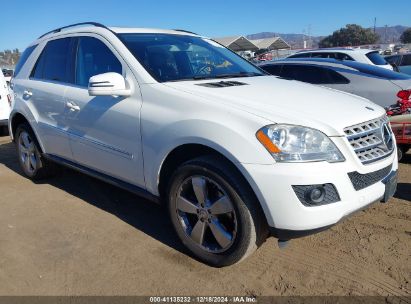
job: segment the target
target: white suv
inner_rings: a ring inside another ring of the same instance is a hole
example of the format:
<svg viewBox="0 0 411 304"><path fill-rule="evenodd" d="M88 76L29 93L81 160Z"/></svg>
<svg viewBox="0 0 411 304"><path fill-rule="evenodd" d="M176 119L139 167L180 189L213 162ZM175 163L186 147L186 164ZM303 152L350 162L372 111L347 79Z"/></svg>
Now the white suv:
<svg viewBox="0 0 411 304"><path fill-rule="evenodd" d="M391 70L393 70L393 66L382 57L379 52L375 50L355 48L330 48L328 49L306 50L298 52L293 55L287 57L290 58L330 58L339 60L343 60L356 61L367 64L374 65Z"/></svg>
<svg viewBox="0 0 411 304"><path fill-rule="evenodd" d="M92 23L60 28L44 35L30 45L24 53L12 81L15 97L9 124L23 172L30 178L37 179L53 174L56 163L65 165L136 193L155 202L167 204L173 226L180 239L197 258L211 265L220 266L236 263L251 253L271 234L283 241L318 231L334 225L346 216L376 201L387 201L396 189L397 156L395 142L383 109L364 99L349 94L270 76L226 48L207 38L183 31L129 28L108 28L100 24Z"/></svg>
<svg viewBox="0 0 411 304"><path fill-rule="evenodd" d="M11 97L8 86L2 72L0 72L0 136L4 134L7 129L9 115L10 113Z"/></svg>

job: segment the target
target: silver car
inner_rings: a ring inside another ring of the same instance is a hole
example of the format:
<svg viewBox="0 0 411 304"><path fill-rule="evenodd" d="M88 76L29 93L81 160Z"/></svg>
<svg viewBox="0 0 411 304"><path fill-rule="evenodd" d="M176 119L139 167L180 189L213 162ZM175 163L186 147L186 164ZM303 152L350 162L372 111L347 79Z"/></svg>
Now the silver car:
<svg viewBox="0 0 411 304"><path fill-rule="evenodd" d="M314 59L305 58L303 59L287 59L267 62L258 66L271 74L283 78L300 81L332 88L358 95L368 99L381 106L386 107L396 103L397 99L397 95L399 91L411 88L411 75L399 73L375 66L352 61L343 61L332 59Z"/></svg>

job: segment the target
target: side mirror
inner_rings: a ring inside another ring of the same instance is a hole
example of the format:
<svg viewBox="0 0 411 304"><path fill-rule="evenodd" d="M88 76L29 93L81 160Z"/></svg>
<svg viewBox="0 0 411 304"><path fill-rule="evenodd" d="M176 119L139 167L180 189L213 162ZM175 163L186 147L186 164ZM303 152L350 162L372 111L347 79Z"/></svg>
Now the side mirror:
<svg viewBox="0 0 411 304"><path fill-rule="evenodd" d="M91 77L89 81L88 90L90 96L122 96L126 97L131 95L131 89L127 88L125 78L121 75L117 73L111 72L100 74Z"/></svg>

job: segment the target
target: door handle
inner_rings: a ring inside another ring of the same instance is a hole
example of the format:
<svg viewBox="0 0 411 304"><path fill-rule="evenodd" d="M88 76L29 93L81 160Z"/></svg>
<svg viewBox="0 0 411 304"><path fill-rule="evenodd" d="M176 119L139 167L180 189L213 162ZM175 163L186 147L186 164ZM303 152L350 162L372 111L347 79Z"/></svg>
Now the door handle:
<svg viewBox="0 0 411 304"><path fill-rule="evenodd" d="M23 91L23 98L26 99L30 99L32 97L33 93L29 90L27 90L27 89Z"/></svg>
<svg viewBox="0 0 411 304"><path fill-rule="evenodd" d="M66 101L66 105L70 110L71 111L79 111L80 109L80 107L69 101L67 103Z"/></svg>

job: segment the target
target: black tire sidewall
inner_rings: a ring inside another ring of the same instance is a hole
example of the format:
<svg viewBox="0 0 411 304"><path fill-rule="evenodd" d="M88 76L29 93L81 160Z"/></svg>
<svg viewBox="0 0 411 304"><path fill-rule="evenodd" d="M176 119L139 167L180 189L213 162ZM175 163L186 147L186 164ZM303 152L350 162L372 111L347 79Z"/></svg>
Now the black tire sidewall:
<svg viewBox="0 0 411 304"><path fill-rule="evenodd" d="M233 264L241 259L246 253L252 239L253 220L247 207L243 200L241 191L238 187L239 180L233 180L233 177L228 175L222 170L209 164L211 163L195 160L183 164L172 176L168 191L168 206L170 218L176 232L183 243L196 257L210 265L219 267ZM237 221L237 233L233 244L225 251L221 253L214 253L208 252L198 246L185 232L179 222L176 212L176 200L181 183L188 178L196 175L200 175L209 178L217 183L225 191L232 201Z"/></svg>
<svg viewBox="0 0 411 304"><path fill-rule="evenodd" d="M19 164L25 175L32 179L33 179L37 178L40 174L43 167L43 162L40 151L39 146L33 131L31 129L27 124L22 124L17 127L16 134L16 141L17 149ZM20 136L23 131L28 133L35 146L35 152L37 159L36 169L35 169L33 173L29 172L27 172L24 165L22 164L19 141L20 141Z"/></svg>

